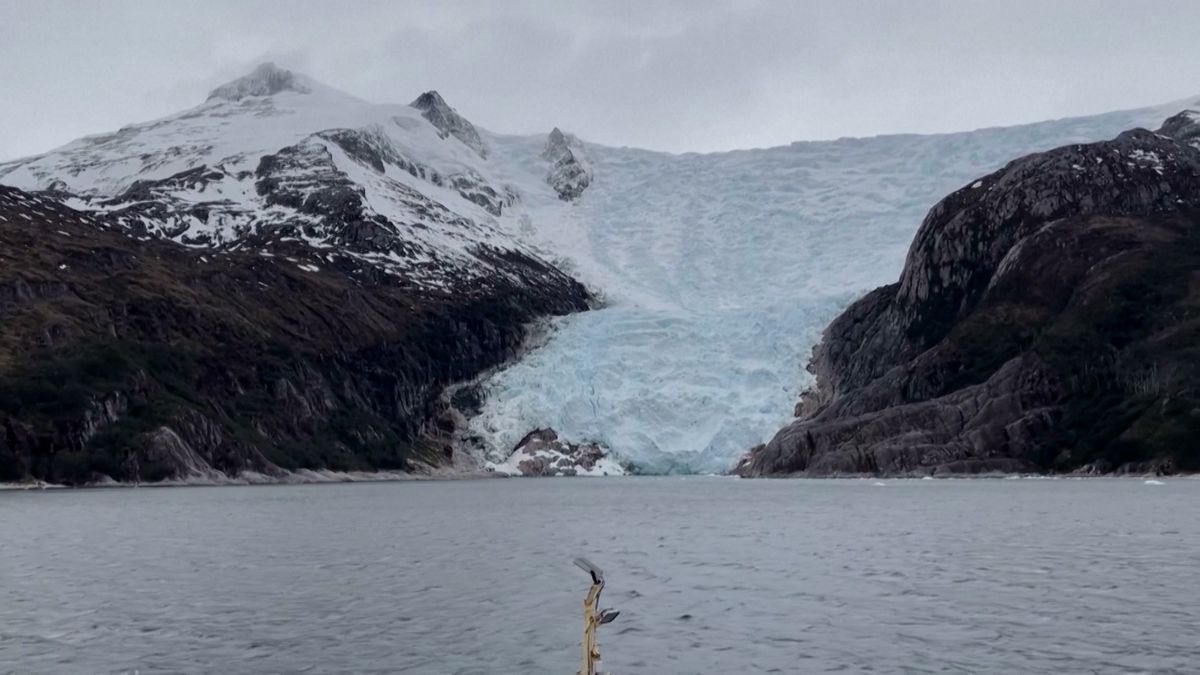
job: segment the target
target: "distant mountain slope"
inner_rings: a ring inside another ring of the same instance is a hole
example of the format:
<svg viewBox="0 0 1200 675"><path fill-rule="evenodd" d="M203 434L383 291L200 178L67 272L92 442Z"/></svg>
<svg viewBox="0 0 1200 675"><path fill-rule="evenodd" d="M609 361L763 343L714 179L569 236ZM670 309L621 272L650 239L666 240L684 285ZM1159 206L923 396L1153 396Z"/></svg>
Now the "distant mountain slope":
<svg viewBox="0 0 1200 675"><path fill-rule="evenodd" d="M0 165L0 182L27 190L48 190L78 208L107 214L131 229L197 247L238 248L250 239L298 239L373 268L396 271L425 287L441 287L477 282L497 271L471 251L477 245L521 249L521 244L500 230L496 219L517 200L516 189L503 183L482 157L478 132L433 91L417 101L420 107L371 104L267 63L245 77L216 88L202 105L174 116L79 140L47 154Z"/></svg>
<svg viewBox="0 0 1200 675"><path fill-rule="evenodd" d="M1195 113L1187 112L1169 119L1158 133L1135 129L1106 142L1069 146L1021 158L949 195L930 210L914 240L899 282L882 286L856 302L828 327L810 365L818 380L799 408L799 419L745 457L737 470L744 475L894 474L999 471L1200 471L1194 439L1200 432L1200 156Z"/></svg>
<svg viewBox="0 0 1200 675"><path fill-rule="evenodd" d="M516 355L525 337L525 324L540 316L584 310L588 299L584 288L548 264L519 251L477 247L470 254L497 273L471 288L429 289L397 272L368 274L359 262L295 240L269 241L249 235L238 250L197 249L128 232L116 215L79 213L47 197L0 186L0 481L35 479L74 484L108 477L120 480L290 479L288 473L307 469L428 471L453 463L448 412L439 401L446 385L468 379Z"/></svg>

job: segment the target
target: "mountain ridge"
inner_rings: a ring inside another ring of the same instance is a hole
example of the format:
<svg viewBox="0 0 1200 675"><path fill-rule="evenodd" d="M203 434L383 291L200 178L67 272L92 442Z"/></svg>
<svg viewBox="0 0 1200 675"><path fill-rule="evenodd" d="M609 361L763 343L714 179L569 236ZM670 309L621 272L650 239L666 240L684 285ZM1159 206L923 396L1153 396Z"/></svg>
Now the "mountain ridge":
<svg viewBox="0 0 1200 675"><path fill-rule="evenodd" d="M1019 126L930 136L911 135L796 143L767 149L681 155L588 143L566 133L522 136L497 134L471 124L486 149L486 157L409 105L372 103L301 80L308 94L281 89L272 95L208 102L179 114L81 141L29 160L0 164L0 182L53 193L79 209L110 215L138 237L162 237L196 249L263 251L302 243L320 252L322 265L345 264L356 275L390 274L423 289L456 294L505 274L490 257L472 253L480 246L536 257L567 271L605 301L599 310L551 321L545 345L479 382L481 406L465 423L465 440L481 460L498 467L532 430L552 429L564 444L596 443L649 472L725 472L748 447L764 442L783 425L807 381L802 360L826 323L859 295L895 278L922 215L941 197L1018 156L1068 143L1096 141L1132 127L1158 123L1185 107L1176 104Z"/></svg>
<svg viewBox="0 0 1200 675"><path fill-rule="evenodd" d="M172 481L289 481L312 471L396 471L424 475L453 465L469 473L479 467L453 448L454 416L442 397L447 386L470 379L521 352L531 322L550 315L586 310L587 290L547 263L514 251L487 251L504 272L483 285L446 291L409 284L395 273L361 274L347 260L331 261L302 242L276 242L271 251L198 249L131 232L110 218L76 211L49 198L0 185L0 480L69 483Z"/></svg>
<svg viewBox="0 0 1200 675"><path fill-rule="evenodd" d="M472 128L437 96L438 107L376 106L274 66L265 65L216 89L205 103L172 116L83 139L33 159L0 166L0 183L24 184L36 193L0 186L0 236L9 255L0 278L1 354L0 368L0 480L32 479L73 484L107 480L231 480L243 475L290 481L289 472L318 470L430 472L454 463L479 471L479 460L454 451L457 416L442 397L448 387L472 379L518 355L533 324L553 315L587 310L593 299L586 289L511 234L499 219L520 197L461 133ZM56 377L73 383L54 394Z"/></svg>

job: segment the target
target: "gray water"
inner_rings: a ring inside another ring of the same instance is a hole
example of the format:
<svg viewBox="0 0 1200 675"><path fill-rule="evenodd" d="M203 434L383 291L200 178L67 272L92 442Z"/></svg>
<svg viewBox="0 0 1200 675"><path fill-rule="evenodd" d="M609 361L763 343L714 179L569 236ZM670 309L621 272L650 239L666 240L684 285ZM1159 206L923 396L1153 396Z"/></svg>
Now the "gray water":
<svg viewBox="0 0 1200 675"><path fill-rule="evenodd" d="M0 673L290 673L401 672L424 673L575 673L580 606L589 579L570 560L587 554L609 574L604 601L623 613L599 635L607 669L616 674L823 672L1197 672L1200 668L1200 481L1087 480L869 481L747 481L711 478L512 480L227 488L121 489L0 494Z"/></svg>

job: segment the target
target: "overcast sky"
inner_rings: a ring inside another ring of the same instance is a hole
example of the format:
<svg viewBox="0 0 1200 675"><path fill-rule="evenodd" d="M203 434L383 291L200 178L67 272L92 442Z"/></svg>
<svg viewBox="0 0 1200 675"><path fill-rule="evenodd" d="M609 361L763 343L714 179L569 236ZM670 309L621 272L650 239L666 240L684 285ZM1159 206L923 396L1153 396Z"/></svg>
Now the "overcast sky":
<svg viewBox="0 0 1200 675"><path fill-rule="evenodd" d="M200 103L210 89L268 59L369 100L407 103L423 90L436 89L469 120L497 132L540 132L559 126L592 141L678 151L703 151L784 144L792 141L899 132L955 131L1163 103L1200 93L1200 1L1028 0L714 1L626 1L508 0L492 2L308 1L0 0L0 159L40 152L82 136L169 114Z"/></svg>

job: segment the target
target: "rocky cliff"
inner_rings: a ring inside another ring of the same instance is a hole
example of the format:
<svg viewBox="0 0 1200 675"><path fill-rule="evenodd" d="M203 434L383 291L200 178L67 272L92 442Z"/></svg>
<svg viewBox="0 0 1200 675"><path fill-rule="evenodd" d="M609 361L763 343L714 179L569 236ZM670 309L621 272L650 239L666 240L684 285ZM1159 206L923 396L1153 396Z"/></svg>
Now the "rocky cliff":
<svg viewBox="0 0 1200 675"><path fill-rule="evenodd" d="M1197 138L1194 112L1171 117L1156 134L1139 128L1107 142L1069 146L1021 158L946 197L927 214L912 244L899 282L869 292L829 325L809 364L817 382L797 406L798 419L744 458L735 470L742 475L918 474L987 471L1084 472L1200 470L1200 455L1193 442L1200 430L1200 215L1200 151L1188 143Z"/></svg>
<svg viewBox="0 0 1200 675"><path fill-rule="evenodd" d="M294 237L247 239L245 248L199 248L149 236L116 213L74 211L49 196L0 186L0 481L37 480L74 484L110 478L124 481L219 477L250 473L273 476L300 469L415 471L448 463L452 452L439 402L444 388L513 357L524 341L524 325L538 317L586 309L586 289L556 269L521 250L474 246L470 254L485 264L486 276L439 289L396 269L366 266L354 256L337 256ZM356 228L373 224L355 216Z"/></svg>

